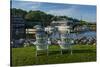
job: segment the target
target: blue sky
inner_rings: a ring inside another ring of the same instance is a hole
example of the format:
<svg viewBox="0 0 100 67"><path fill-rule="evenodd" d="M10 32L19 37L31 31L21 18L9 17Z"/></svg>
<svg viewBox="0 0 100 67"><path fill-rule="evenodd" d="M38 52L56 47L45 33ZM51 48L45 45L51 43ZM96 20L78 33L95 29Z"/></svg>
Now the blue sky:
<svg viewBox="0 0 100 67"><path fill-rule="evenodd" d="M39 2L35 2L31 1L33 2L29 1L17 1L13 0L12 3L12 8L18 8L29 11L32 10L40 10L46 12L47 14L51 14L59 16L63 16L63 15L75 18L80 19L81 19L81 16L83 20L90 22L96 22L96 6L88 5L81 5L67 4L52 3Z"/></svg>

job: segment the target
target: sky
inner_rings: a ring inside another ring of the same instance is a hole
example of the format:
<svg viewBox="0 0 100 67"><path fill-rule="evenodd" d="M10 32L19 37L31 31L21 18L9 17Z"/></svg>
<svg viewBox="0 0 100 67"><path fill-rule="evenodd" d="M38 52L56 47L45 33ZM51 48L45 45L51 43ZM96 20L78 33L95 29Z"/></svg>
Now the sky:
<svg viewBox="0 0 100 67"><path fill-rule="evenodd" d="M46 12L48 14L52 14L56 16L67 16L78 19L80 20L80 19L84 20L88 22L96 22L96 6L90 5L82 5L68 4L54 3L41 2L27 1L18 1L12 0L12 6L10 7L14 8L18 8L19 10L19 8L27 11L34 10L38 10Z"/></svg>

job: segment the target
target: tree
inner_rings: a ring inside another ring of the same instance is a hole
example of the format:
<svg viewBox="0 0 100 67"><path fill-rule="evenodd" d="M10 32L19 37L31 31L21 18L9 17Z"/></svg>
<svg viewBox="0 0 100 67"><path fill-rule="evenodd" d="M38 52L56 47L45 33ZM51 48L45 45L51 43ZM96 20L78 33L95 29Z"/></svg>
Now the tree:
<svg viewBox="0 0 100 67"><path fill-rule="evenodd" d="M45 18L44 22L46 26L50 25L52 21L52 19L54 16L50 14L47 14L45 17Z"/></svg>
<svg viewBox="0 0 100 67"><path fill-rule="evenodd" d="M11 8L11 15L23 16L22 17L24 18L27 13L27 11L21 9Z"/></svg>
<svg viewBox="0 0 100 67"><path fill-rule="evenodd" d="M26 20L29 21L37 21L42 22L42 21L46 15L44 12L38 11L29 11L27 15L25 17Z"/></svg>
<svg viewBox="0 0 100 67"><path fill-rule="evenodd" d="M39 11L29 11L27 15L26 14L25 18L27 21L37 22L35 21L40 22L42 22L40 23L44 26L50 25L51 19L53 16L54 15L43 13L45 12Z"/></svg>
<svg viewBox="0 0 100 67"><path fill-rule="evenodd" d="M73 19L73 22L81 22L77 19Z"/></svg>
<svg viewBox="0 0 100 67"><path fill-rule="evenodd" d="M88 25L88 22L81 20L80 21L80 25Z"/></svg>

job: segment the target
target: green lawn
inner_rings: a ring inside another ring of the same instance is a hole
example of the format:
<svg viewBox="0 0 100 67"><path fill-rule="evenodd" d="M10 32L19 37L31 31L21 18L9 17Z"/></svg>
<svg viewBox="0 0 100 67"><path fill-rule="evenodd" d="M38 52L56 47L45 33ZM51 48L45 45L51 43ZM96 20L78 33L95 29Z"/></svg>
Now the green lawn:
<svg viewBox="0 0 100 67"><path fill-rule="evenodd" d="M55 45L49 47L49 56L45 56L47 55L45 53L40 55L37 57L39 59L36 59L35 52L35 46L30 47L18 48L12 48L12 65L14 66L27 65L31 65L46 64L52 64L63 63L67 63L82 62L89 62L96 61L96 46L92 45L76 45L72 46L73 50L73 54L71 56L70 52L65 52L65 50L62 56L60 53L60 47L58 46L53 46Z"/></svg>

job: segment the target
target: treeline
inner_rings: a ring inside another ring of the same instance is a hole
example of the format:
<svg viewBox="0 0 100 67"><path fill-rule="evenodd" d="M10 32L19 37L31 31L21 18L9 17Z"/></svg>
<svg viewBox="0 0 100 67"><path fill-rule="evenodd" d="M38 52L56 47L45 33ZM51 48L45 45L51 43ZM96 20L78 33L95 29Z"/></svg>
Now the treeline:
<svg viewBox="0 0 100 67"><path fill-rule="evenodd" d="M39 24L46 26L50 25L50 23L54 20L62 20L60 19L64 18L68 20L72 20L74 22L80 22L80 24L87 24L87 22L82 20L76 19L71 17L65 16L56 16L49 14L46 13L42 11L36 10L38 11L29 10L31 11L26 11L21 9L11 8L11 15L19 15L23 17L23 18L26 22L25 21L26 27L33 27L34 25Z"/></svg>

